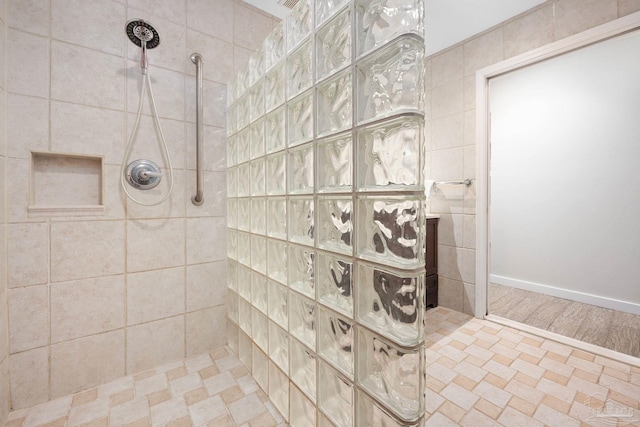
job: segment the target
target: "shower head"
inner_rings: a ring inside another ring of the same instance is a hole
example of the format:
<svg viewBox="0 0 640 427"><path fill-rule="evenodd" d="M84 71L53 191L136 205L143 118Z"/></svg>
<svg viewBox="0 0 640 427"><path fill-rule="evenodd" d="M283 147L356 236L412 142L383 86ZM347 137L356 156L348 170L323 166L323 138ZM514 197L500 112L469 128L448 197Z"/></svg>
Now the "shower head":
<svg viewBox="0 0 640 427"><path fill-rule="evenodd" d="M144 41L147 49L152 49L158 46L160 42L159 34L151 24L141 19L129 20L125 26L126 32L130 40L139 47L142 47Z"/></svg>

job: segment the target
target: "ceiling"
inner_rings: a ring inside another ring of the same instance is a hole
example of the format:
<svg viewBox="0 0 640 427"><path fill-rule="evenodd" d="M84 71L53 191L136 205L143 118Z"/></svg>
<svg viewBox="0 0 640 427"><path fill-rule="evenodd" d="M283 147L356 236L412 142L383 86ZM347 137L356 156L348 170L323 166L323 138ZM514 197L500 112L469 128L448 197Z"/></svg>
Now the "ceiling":
<svg viewBox="0 0 640 427"><path fill-rule="evenodd" d="M426 47L427 55L433 54L500 23L533 7L547 0L425 0ZM246 2L275 16L282 18L288 13L289 9L278 4L279 0L243 0Z"/></svg>

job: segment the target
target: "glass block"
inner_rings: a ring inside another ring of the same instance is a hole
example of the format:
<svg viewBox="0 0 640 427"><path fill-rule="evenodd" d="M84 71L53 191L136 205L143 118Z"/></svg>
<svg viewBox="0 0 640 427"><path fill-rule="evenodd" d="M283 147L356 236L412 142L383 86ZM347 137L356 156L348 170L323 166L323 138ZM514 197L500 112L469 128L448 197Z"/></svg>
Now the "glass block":
<svg viewBox="0 0 640 427"><path fill-rule="evenodd" d="M360 327L357 336L357 353L362 359L358 360L356 379L359 385L382 403L403 420L413 421L419 419L424 412L424 398L423 393L425 381L425 359L424 346L420 346L415 349L407 349L401 348L365 329Z"/></svg>
<svg viewBox="0 0 640 427"><path fill-rule="evenodd" d="M311 87L313 81L312 66L312 57L311 42L308 41L303 44L294 52L288 56L286 61L287 67L287 77L286 81L287 91L287 97L289 100L301 92Z"/></svg>
<svg viewBox="0 0 640 427"><path fill-rule="evenodd" d="M276 408L285 419L288 419L289 409L289 378L272 363L269 363L269 390L268 394L270 400Z"/></svg>
<svg viewBox="0 0 640 427"><path fill-rule="evenodd" d="M321 29L318 30L316 36L316 75L318 80L323 78L345 66L351 62L351 49L352 45L351 36L351 19L350 10L347 8Z"/></svg>
<svg viewBox="0 0 640 427"><path fill-rule="evenodd" d="M424 316L425 308L424 304L425 292L424 273L423 269L413 271L397 270L378 267L359 261L357 277L358 288L357 299L357 318L361 324L365 325L397 343L406 346L418 345L424 339Z"/></svg>
<svg viewBox="0 0 640 427"><path fill-rule="evenodd" d="M267 73L265 80L265 107L267 112L268 112L282 105L285 100L285 63L283 63Z"/></svg>
<svg viewBox="0 0 640 427"><path fill-rule="evenodd" d="M251 224L251 199L247 198L236 199L237 203L238 211L237 210L238 218L238 229L244 231L249 231Z"/></svg>
<svg viewBox="0 0 640 427"><path fill-rule="evenodd" d="M250 137L250 154L251 160L262 156L265 154L265 118L261 118L256 121L250 125L249 131Z"/></svg>
<svg viewBox="0 0 640 427"><path fill-rule="evenodd" d="M227 199L227 227L229 228L238 229L238 199Z"/></svg>
<svg viewBox="0 0 640 427"><path fill-rule="evenodd" d="M251 304L243 298L241 296L238 300L238 322L240 329L250 336L251 333L251 309Z"/></svg>
<svg viewBox="0 0 640 427"><path fill-rule="evenodd" d="M274 322L269 322L269 354L272 361L281 369L286 373L288 373L289 361L289 354L288 350L289 340L289 336L286 331L278 326Z"/></svg>
<svg viewBox="0 0 640 427"><path fill-rule="evenodd" d="M413 116L404 116L359 129L356 137L359 154L357 158L357 183L359 191L392 190L402 190L423 191L423 167L424 161L423 146L424 124L421 118Z"/></svg>
<svg viewBox="0 0 640 427"><path fill-rule="evenodd" d="M268 310L269 318L285 329L288 329L288 307L289 293L286 287L273 281L269 280L268 285L269 290L268 299L269 299Z"/></svg>
<svg viewBox="0 0 640 427"><path fill-rule="evenodd" d="M288 227L289 225L288 235L290 241L313 246L314 242L314 201L312 197L290 197L288 207Z"/></svg>
<svg viewBox="0 0 640 427"><path fill-rule="evenodd" d="M283 152L275 154L266 157L267 192L268 195L284 195L286 187L286 153Z"/></svg>
<svg viewBox="0 0 640 427"><path fill-rule="evenodd" d="M333 15L343 6L348 3L348 0L315 0L315 16L316 28L320 25Z"/></svg>
<svg viewBox="0 0 640 427"><path fill-rule="evenodd" d="M353 295L352 272L352 262L347 258L330 255L322 252L318 252L317 257L317 273L318 301L351 318L353 317Z"/></svg>
<svg viewBox="0 0 640 427"><path fill-rule="evenodd" d="M251 267L255 270L261 273L266 274L267 253L266 252L266 240L263 236L251 235Z"/></svg>
<svg viewBox="0 0 640 427"><path fill-rule="evenodd" d="M361 390L356 390L356 416L358 420L358 425L370 427L422 427L424 418L411 422L399 419L386 409L380 406L364 392Z"/></svg>
<svg viewBox="0 0 640 427"><path fill-rule="evenodd" d="M237 124L238 132L245 128L249 124L250 120L250 95L248 92L240 97L237 103Z"/></svg>
<svg viewBox="0 0 640 427"><path fill-rule="evenodd" d="M267 317L254 307L252 310L252 336L253 340L264 352L268 352L268 342L269 336L268 325L268 321Z"/></svg>
<svg viewBox="0 0 640 427"><path fill-rule="evenodd" d="M264 73L264 52L262 47L260 47L250 55L249 60L249 64L248 68L249 72L249 84L254 85L257 81L263 77Z"/></svg>
<svg viewBox="0 0 640 427"><path fill-rule="evenodd" d="M264 42L263 47L265 54L265 71L270 70L275 65L284 57L285 51L284 22L280 22L267 37Z"/></svg>
<svg viewBox="0 0 640 427"><path fill-rule="evenodd" d="M231 107L234 104L236 100L236 79L230 79L232 80L228 82L227 87L227 108Z"/></svg>
<svg viewBox="0 0 640 427"><path fill-rule="evenodd" d="M289 245L289 265L288 272L289 286L294 289L312 298L315 298L314 275L314 253L313 249L302 247L295 245Z"/></svg>
<svg viewBox="0 0 640 427"><path fill-rule="evenodd" d="M282 150L286 147L285 107L284 106L270 113L266 117L266 128L265 132L266 136L266 150L267 154Z"/></svg>
<svg viewBox="0 0 640 427"><path fill-rule="evenodd" d="M298 96L287 104L288 118L288 146L294 146L309 141L313 138L313 94L311 90Z"/></svg>
<svg viewBox="0 0 640 427"><path fill-rule="evenodd" d="M287 28L287 50L290 51L294 49L304 38L310 34L312 27L312 15L311 0L300 0L286 18Z"/></svg>
<svg viewBox="0 0 640 427"><path fill-rule="evenodd" d="M231 167L237 165L237 150L236 135L227 137L227 167Z"/></svg>
<svg viewBox="0 0 640 427"><path fill-rule="evenodd" d="M317 88L317 111L318 135L322 136L335 133L352 127L352 77L350 69L345 71L321 84Z"/></svg>
<svg viewBox="0 0 640 427"><path fill-rule="evenodd" d="M320 196L317 201L318 219L318 247L335 252L343 253L348 255L352 254L353 225L352 220L353 205L351 196Z"/></svg>
<svg viewBox="0 0 640 427"><path fill-rule="evenodd" d="M237 160L238 164L246 162L250 159L250 133L249 129L245 129L237 134L236 139L237 150L236 152Z"/></svg>
<svg viewBox="0 0 640 427"><path fill-rule="evenodd" d="M238 241L237 237L237 233L235 230L227 229L227 256L232 259L236 260L238 259L237 250Z"/></svg>
<svg viewBox="0 0 640 427"><path fill-rule="evenodd" d="M318 192L332 192L351 191L352 177L352 160L353 156L352 147L352 137L351 132L323 139L317 142L317 158L316 167Z"/></svg>
<svg viewBox="0 0 640 427"><path fill-rule="evenodd" d="M237 270L238 266L236 262L231 259L227 259L227 287L237 292L238 288L238 283Z"/></svg>
<svg viewBox="0 0 640 427"><path fill-rule="evenodd" d="M251 287L252 303L254 307L255 307L265 314L269 313L268 312L268 290L267 279L265 276L258 274L253 274L251 277Z"/></svg>
<svg viewBox="0 0 640 427"><path fill-rule="evenodd" d="M250 92L250 118L252 122L263 116L265 112L265 101L264 80L260 79L251 87Z"/></svg>
<svg viewBox="0 0 640 427"><path fill-rule="evenodd" d="M247 233L239 232L237 235L237 260L242 264L246 266L250 266L250 235Z"/></svg>
<svg viewBox="0 0 640 427"><path fill-rule="evenodd" d="M362 258L377 262L386 265L409 269L417 268L424 265L423 247L424 237L424 195L401 197L388 196L384 197L362 196L357 197L358 208L357 237L357 255Z"/></svg>
<svg viewBox="0 0 640 427"><path fill-rule="evenodd" d="M251 161L251 177L250 181L251 187L251 196L260 196L265 194L266 185L265 178L265 158L260 158L255 160Z"/></svg>
<svg viewBox="0 0 640 427"><path fill-rule="evenodd" d="M286 215L286 200L283 196L282 198L267 198L267 234L268 236L280 239L286 239L286 234L287 230L286 223L287 218Z"/></svg>
<svg viewBox="0 0 640 427"><path fill-rule="evenodd" d="M237 229L238 219L238 199L227 198L227 228Z"/></svg>
<svg viewBox="0 0 640 427"><path fill-rule="evenodd" d="M238 294L248 301L251 301L252 275L251 269L243 265L239 265L237 274L238 276Z"/></svg>
<svg viewBox="0 0 640 427"><path fill-rule="evenodd" d="M290 292L290 317L289 330L291 335L295 337L314 351L316 347L316 306L314 302L294 292Z"/></svg>
<svg viewBox="0 0 640 427"><path fill-rule="evenodd" d="M247 369L251 373L252 348L252 343L250 337L246 334L240 331L238 336L239 340L238 353L238 357L242 363Z"/></svg>
<svg viewBox="0 0 640 427"><path fill-rule="evenodd" d="M236 197L238 192L238 172L237 167L232 167L227 170L227 189L228 197Z"/></svg>
<svg viewBox="0 0 640 427"><path fill-rule="evenodd" d="M424 112L424 96L423 91L424 69L423 63L424 49L423 42L416 38L406 36L391 43L360 62L356 67L357 73L357 120L361 123L403 112Z"/></svg>
<svg viewBox="0 0 640 427"><path fill-rule="evenodd" d="M290 425L298 427L316 427L316 409L314 404L296 387L290 387Z"/></svg>
<svg viewBox="0 0 640 427"><path fill-rule="evenodd" d="M229 319L237 324L238 322L238 301L239 297L235 292L231 290L227 290L227 313Z"/></svg>
<svg viewBox="0 0 640 427"><path fill-rule="evenodd" d="M228 108L227 111L226 126L227 124L227 136L233 135L237 132L238 128L237 113L238 107L237 102Z"/></svg>
<svg viewBox="0 0 640 427"><path fill-rule="evenodd" d="M424 35L424 9L423 0L356 0L356 16L357 26L356 31L358 56L379 46L401 34L412 33L422 36Z"/></svg>
<svg viewBox="0 0 640 427"><path fill-rule="evenodd" d="M236 82L235 86L236 90L235 94L235 98L238 102L244 94L245 94L249 87L249 71L247 67L242 67L238 72L236 78Z"/></svg>
<svg viewBox="0 0 640 427"><path fill-rule="evenodd" d="M268 276L272 279L277 281L283 284L287 284L287 244L284 242L276 240L268 240L267 246L268 262Z"/></svg>
<svg viewBox="0 0 640 427"><path fill-rule="evenodd" d="M329 419L338 427L353 427L354 388L352 384L331 368L325 363L320 360L318 376L323 380L318 381L318 406Z"/></svg>
<svg viewBox="0 0 640 427"><path fill-rule="evenodd" d="M289 175L288 180L289 194L304 194L313 193L314 181L314 154L313 145L310 143L290 150L288 156L289 157L288 170Z"/></svg>
<svg viewBox="0 0 640 427"><path fill-rule="evenodd" d="M238 336L239 332L236 324L232 322L226 322L227 326L226 325L227 335L227 342L230 348L234 353L234 354L238 354Z"/></svg>
<svg viewBox="0 0 640 427"><path fill-rule="evenodd" d="M353 328L353 321L346 318L331 311L320 307L318 310L318 354L347 377L353 380L354 370L354 349L355 351Z"/></svg>
<svg viewBox="0 0 640 427"><path fill-rule="evenodd" d="M264 235L266 231L266 198L251 198L251 233L257 234Z"/></svg>
<svg viewBox="0 0 640 427"><path fill-rule="evenodd" d="M255 379L259 386L264 390L268 390L268 375L269 359L267 355L262 351L254 344L253 348L252 369L252 375Z"/></svg>
<svg viewBox="0 0 640 427"><path fill-rule="evenodd" d="M315 402L316 393L316 355L295 339L291 337L290 344L290 376L292 381Z"/></svg>
<svg viewBox="0 0 640 427"><path fill-rule="evenodd" d="M250 163L244 163L238 166L238 196L242 197L250 195L251 188L251 167Z"/></svg>

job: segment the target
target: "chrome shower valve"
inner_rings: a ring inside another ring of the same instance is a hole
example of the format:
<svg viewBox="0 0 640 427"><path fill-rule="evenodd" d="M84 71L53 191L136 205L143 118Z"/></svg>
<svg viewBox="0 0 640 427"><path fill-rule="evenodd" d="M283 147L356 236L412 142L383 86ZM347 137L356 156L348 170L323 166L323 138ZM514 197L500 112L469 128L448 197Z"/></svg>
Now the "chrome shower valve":
<svg viewBox="0 0 640 427"><path fill-rule="evenodd" d="M127 168L126 175L127 181L134 187L138 189L145 190L151 189L157 186L161 182L162 174L158 165L151 161L139 159L130 163Z"/></svg>

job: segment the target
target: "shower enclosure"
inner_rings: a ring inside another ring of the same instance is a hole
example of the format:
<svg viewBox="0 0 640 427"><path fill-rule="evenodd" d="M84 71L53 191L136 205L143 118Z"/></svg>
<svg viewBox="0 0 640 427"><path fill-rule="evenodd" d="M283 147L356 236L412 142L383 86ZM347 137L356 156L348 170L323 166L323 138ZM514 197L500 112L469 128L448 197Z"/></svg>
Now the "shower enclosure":
<svg viewBox="0 0 640 427"><path fill-rule="evenodd" d="M424 184L423 173L424 89L423 0L301 0L287 19L280 24L250 58L247 68L229 85L227 119L228 145L228 342L291 426L415 426L423 424L425 375L424 328Z"/></svg>

